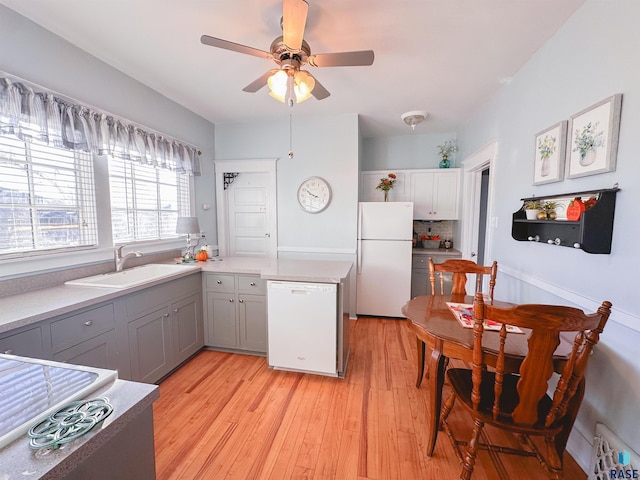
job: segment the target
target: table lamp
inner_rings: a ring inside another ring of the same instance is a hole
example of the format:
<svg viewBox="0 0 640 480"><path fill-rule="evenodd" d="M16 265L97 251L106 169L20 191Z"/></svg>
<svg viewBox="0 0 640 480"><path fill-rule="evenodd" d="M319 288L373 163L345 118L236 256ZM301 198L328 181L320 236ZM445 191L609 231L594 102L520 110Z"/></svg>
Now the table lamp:
<svg viewBox="0 0 640 480"><path fill-rule="evenodd" d="M197 217L177 217L176 232L178 234L186 234L187 243L186 256L190 258L193 256L191 252L192 242L192 234L200 234L200 229Z"/></svg>

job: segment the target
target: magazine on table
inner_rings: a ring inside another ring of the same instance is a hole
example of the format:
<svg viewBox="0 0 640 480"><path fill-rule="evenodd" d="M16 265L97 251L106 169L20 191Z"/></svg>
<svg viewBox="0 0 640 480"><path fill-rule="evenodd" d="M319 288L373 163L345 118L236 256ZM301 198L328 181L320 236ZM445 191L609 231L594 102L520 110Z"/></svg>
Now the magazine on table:
<svg viewBox="0 0 640 480"><path fill-rule="evenodd" d="M452 302L447 302L447 305L461 326L465 328L473 328L474 323L473 310L473 305L471 304L456 303ZM486 318L483 325L485 330L498 331L502 328L502 323L497 322L487 319ZM507 324L507 332L512 333L525 333L518 327Z"/></svg>

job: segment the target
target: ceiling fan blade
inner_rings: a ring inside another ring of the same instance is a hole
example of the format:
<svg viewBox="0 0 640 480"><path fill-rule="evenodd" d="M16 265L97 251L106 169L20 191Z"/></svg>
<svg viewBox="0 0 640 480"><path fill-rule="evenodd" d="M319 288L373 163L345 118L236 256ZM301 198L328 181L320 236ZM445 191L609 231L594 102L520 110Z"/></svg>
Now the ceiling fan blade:
<svg viewBox="0 0 640 480"><path fill-rule="evenodd" d="M312 66L319 67L350 66L368 66L373 64L374 58L374 53L372 50L360 51L318 54L309 56L307 63Z"/></svg>
<svg viewBox="0 0 640 480"><path fill-rule="evenodd" d="M276 71L274 70L270 70L248 85L242 89L243 91L252 93L256 92L266 85L269 77Z"/></svg>
<svg viewBox="0 0 640 480"><path fill-rule="evenodd" d="M312 91L311 90L311 95L315 97L317 100L321 100L326 98L330 96L330 92L314 77L315 83L315 85Z"/></svg>
<svg viewBox="0 0 640 480"><path fill-rule="evenodd" d="M308 3L304 0L283 0L283 18L282 22L283 34L283 42L290 50L299 51L302 45L308 10Z"/></svg>
<svg viewBox="0 0 640 480"><path fill-rule="evenodd" d="M267 59L272 59L271 53L251 47L239 44L207 35L201 35L201 43L219 48Z"/></svg>

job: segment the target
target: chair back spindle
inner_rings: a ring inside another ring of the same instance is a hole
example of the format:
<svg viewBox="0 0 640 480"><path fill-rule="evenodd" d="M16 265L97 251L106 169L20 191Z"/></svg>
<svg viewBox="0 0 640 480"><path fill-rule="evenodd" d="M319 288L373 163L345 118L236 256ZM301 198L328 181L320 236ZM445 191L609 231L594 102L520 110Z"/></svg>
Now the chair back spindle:
<svg viewBox="0 0 640 480"><path fill-rule="evenodd" d="M445 294L445 274L451 274L451 281L452 285L451 292L452 295L466 295L467 274L476 274L476 290L474 293L482 291L484 275L490 275L489 288L489 298L493 301L494 288L495 286L498 266L496 260L489 266L481 266L470 260L458 259L449 259L442 263L434 264L432 256L429 259L429 273L431 292L432 295L436 295L436 278L440 286L439 294Z"/></svg>

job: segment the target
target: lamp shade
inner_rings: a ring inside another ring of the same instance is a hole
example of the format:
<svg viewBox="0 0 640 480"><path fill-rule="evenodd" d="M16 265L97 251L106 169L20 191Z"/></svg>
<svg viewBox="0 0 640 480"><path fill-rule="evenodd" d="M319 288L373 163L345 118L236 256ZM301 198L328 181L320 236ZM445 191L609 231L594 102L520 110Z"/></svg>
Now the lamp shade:
<svg viewBox="0 0 640 480"><path fill-rule="evenodd" d="M178 217L176 227L176 233L181 234L189 234L200 233L200 229L197 217Z"/></svg>

